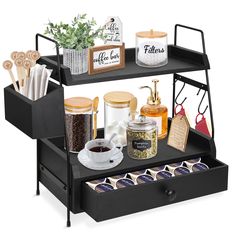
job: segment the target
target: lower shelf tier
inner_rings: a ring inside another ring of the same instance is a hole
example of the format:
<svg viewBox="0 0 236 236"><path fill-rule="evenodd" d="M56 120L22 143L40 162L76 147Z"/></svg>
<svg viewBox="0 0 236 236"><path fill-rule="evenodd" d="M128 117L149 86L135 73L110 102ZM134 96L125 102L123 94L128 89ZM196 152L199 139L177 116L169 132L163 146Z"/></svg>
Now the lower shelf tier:
<svg viewBox="0 0 236 236"><path fill-rule="evenodd" d="M167 145L167 139L161 140L159 143L158 153L156 157L146 160L134 160L127 155L126 148L123 149L124 157L122 163L113 169L97 171L88 169L78 162L77 154L70 153L71 183L71 211L74 213L85 211L98 221L115 217L168 204L225 190L227 189L228 166L216 160L215 147L213 140L191 129L190 132L186 152L179 151ZM86 181L144 169L160 165L173 163L198 157L202 157L204 161L211 169L198 173L193 173L182 176L174 177L170 179L141 186L140 188L137 186L131 187L126 190L117 190L113 192L103 193L98 195L95 191L87 188ZM37 153L40 166L39 178L41 183L45 185L64 205L67 205L66 197L67 191L67 170L66 153L64 149L64 144L63 137L49 139L42 139L37 141ZM179 193L173 201L164 193L169 190ZM98 137L103 137L103 131L102 129L98 131ZM143 203L140 202L143 197ZM119 199L122 199L120 203Z"/></svg>

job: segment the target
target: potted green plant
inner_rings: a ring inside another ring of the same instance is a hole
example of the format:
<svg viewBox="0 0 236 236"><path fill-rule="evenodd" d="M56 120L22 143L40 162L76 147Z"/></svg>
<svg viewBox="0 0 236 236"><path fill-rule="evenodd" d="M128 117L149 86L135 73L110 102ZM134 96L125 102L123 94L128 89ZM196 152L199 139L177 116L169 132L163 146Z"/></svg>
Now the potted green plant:
<svg viewBox="0 0 236 236"><path fill-rule="evenodd" d="M96 25L96 21L92 18L91 20L87 19L87 14L82 14L72 20L71 24L68 24L61 22L59 24L55 24L51 22L48 23L46 29L45 34L50 36L54 38L58 42L60 47L63 48L63 64L71 69L71 74L80 74L84 73L88 71L88 48L94 46L94 40L98 38L103 39L105 38L102 27L98 27L95 29Z"/></svg>

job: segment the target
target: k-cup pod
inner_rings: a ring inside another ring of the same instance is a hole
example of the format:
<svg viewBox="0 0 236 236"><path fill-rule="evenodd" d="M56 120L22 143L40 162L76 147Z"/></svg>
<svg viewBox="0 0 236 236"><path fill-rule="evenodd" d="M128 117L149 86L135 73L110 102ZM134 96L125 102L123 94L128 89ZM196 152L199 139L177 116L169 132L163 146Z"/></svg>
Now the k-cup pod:
<svg viewBox="0 0 236 236"><path fill-rule="evenodd" d="M178 167L179 167L183 166L183 162L178 162L176 163L168 164L167 167L169 171L173 174L174 174L174 170Z"/></svg>
<svg viewBox="0 0 236 236"><path fill-rule="evenodd" d="M194 164L202 162L201 161L201 157L193 159L192 159L184 161L184 162L187 166L190 170Z"/></svg>
<svg viewBox="0 0 236 236"><path fill-rule="evenodd" d="M156 175L156 174L161 171L165 170L166 166L164 165L161 166L150 168L148 170L152 176L153 178L154 176L154 180Z"/></svg>
<svg viewBox="0 0 236 236"><path fill-rule="evenodd" d="M137 176L133 178L132 178L135 184L139 184L148 183L154 181L154 178L150 175L146 174L142 174L142 175Z"/></svg>
<svg viewBox="0 0 236 236"><path fill-rule="evenodd" d="M120 179L126 178L127 174L120 174L122 175L111 176L113 177L108 177L108 179L113 186L115 186L117 181Z"/></svg>
<svg viewBox="0 0 236 236"><path fill-rule="evenodd" d="M99 179L86 182L93 190L98 184L102 183L105 183L106 182L106 178L103 178Z"/></svg>
<svg viewBox="0 0 236 236"><path fill-rule="evenodd" d="M102 184L97 184L95 188L94 189L95 191L99 193L106 192L113 190L114 190L113 186L107 183L100 183Z"/></svg>
<svg viewBox="0 0 236 236"><path fill-rule="evenodd" d="M165 170L157 172L154 178L154 180L158 180L171 178L172 176L172 174L168 171Z"/></svg>
<svg viewBox="0 0 236 236"><path fill-rule="evenodd" d="M146 171L146 169L138 171L128 173L128 174L133 180L136 179L137 176L141 175L146 174L147 169Z"/></svg>
<svg viewBox="0 0 236 236"><path fill-rule="evenodd" d="M131 179L125 178L121 179L119 179L116 183L114 187L116 189L124 188L127 187L135 185L134 184L134 183Z"/></svg>
<svg viewBox="0 0 236 236"><path fill-rule="evenodd" d="M188 174L190 173L190 170L188 168L181 166L176 168L175 168L174 172L174 176L178 176Z"/></svg>
<svg viewBox="0 0 236 236"><path fill-rule="evenodd" d="M210 168L205 164L203 163L197 163L193 165L191 169L192 172L196 172L206 170Z"/></svg>

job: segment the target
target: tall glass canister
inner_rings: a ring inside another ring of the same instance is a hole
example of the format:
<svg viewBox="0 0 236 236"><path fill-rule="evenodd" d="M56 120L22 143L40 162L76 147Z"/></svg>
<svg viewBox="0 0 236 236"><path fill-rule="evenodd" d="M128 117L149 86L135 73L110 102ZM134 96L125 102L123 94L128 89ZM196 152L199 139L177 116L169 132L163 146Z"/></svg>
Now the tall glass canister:
<svg viewBox="0 0 236 236"><path fill-rule="evenodd" d="M136 111L137 103L136 103L132 109L130 105L133 101L137 101L133 94L129 93L130 92L118 91L113 91L115 92L110 92L104 95L104 133L105 139L109 139L113 133L117 134L113 140L116 144L121 144L125 146L127 145L126 132L126 130L128 122L132 116L131 113Z"/></svg>
<svg viewBox="0 0 236 236"><path fill-rule="evenodd" d="M93 117L92 100L88 98L82 97L73 97L71 98L65 99L64 103L65 109L65 118L67 134L67 137L69 149L70 152L77 152L81 151L84 147L86 143L92 139L93 129Z"/></svg>
<svg viewBox="0 0 236 236"><path fill-rule="evenodd" d="M167 33L163 32L155 31L151 30L149 31L137 32L136 35L136 64L143 67L159 67L167 64L168 62L168 54Z"/></svg>

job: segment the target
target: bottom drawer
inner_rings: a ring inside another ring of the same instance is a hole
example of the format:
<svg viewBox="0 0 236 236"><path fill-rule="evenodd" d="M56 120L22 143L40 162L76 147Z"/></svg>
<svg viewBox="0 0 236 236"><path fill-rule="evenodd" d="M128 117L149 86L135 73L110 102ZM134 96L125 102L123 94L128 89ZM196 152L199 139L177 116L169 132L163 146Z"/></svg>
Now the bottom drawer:
<svg viewBox="0 0 236 236"><path fill-rule="evenodd" d="M97 221L101 221L137 212L165 205L214 193L222 191L227 189L228 171L228 166L225 164L215 159L208 157L201 158L204 163L208 165L210 169L199 172L190 173L183 176L178 176L163 180L160 180L149 183L142 184L106 192L98 193L92 189L85 183L83 183L82 202L82 209Z"/></svg>

